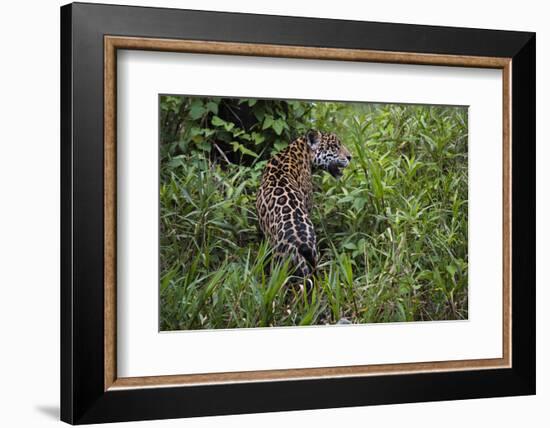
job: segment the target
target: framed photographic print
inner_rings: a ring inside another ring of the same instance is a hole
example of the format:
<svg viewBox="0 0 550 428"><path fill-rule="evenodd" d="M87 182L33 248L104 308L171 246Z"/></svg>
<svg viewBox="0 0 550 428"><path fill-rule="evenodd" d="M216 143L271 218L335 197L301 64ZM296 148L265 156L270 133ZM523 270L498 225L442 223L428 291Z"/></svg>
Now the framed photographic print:
<svg viewBox="0 0 550 428"><path fill-rule="evenodd" d="M535 394L535 35L531 33L75 3L61 8L61 185L62 189L61 420L74 424Z"/></svg>

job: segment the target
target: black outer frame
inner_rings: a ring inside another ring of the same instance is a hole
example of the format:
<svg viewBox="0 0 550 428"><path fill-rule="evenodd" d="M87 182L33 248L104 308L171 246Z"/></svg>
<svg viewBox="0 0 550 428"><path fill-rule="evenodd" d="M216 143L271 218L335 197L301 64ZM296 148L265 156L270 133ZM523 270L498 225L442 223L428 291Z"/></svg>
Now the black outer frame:
<svg viewBox="0 0 550 428"><path fill-rule="evenodd" d="M535 33L290 17L75 3L61 7L61 420L76 424L355 406L535 394ZM512 368L504 369L326 379L319 379L233 384L104 391L103 194L103 35L109 35L292 45L440 54L507 57L512 59L512 279Z"/></svg>

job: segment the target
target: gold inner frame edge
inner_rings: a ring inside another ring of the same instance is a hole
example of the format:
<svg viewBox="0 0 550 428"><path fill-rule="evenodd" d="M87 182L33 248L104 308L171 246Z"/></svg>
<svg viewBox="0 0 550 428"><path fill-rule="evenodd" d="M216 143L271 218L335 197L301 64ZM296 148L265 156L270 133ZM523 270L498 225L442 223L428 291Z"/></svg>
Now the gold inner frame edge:
<svg viewBox="0 0 550 428"><path fill-rule="evenodd" d="M130 37L104 36L104 390L181 386L270 381L285 381L305 379L350 377L505 368L511 367L511 272L511 192L512 176L511 153L511 58L432 54L296 46ZM116 199L116 91L117 84L116 56L118 49L271 57L426 65L487 68L501 69L503 85L503 248L503 358L429 362L271 370L121 378L117 377L116 356Z"/></svg>

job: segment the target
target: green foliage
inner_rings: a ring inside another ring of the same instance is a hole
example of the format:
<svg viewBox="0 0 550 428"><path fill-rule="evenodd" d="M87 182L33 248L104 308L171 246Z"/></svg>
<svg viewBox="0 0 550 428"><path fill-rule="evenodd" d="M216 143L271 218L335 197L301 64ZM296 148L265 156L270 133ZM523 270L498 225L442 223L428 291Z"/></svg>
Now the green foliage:
<svg viewBox="0 0 550 428"><path fill-rule="evenodd" d="M161 330L328 324L345 318L354 323L456 319L467 318L468 257L467 252L467 109L449 107L200 98L162 96L161 101L161 174L160 197L161 223L161 306ZM307 297L287 280L292 271L288 262L270 267L269 246L260 238L254 204L261 173L267 159L292 139L310 128L336 132L352 154L352 161L339 181L322 172L315 176L315 200L312 219L316 229L320 254L319 267L311 293Z"/></svg>
<svg viewBox="0 0 550 428"><path fill-rule="evenodd" d="M212 97L187 97L161 96L160 104L161 108L160 116L163 157L198 152L207 152L211 159L224 161L228 163L250 164L256 160L266 160L275 152L281 150L296 136L306 131L308 127L307 122L312 106L308 103L292 101L220 98Z"/></svg>

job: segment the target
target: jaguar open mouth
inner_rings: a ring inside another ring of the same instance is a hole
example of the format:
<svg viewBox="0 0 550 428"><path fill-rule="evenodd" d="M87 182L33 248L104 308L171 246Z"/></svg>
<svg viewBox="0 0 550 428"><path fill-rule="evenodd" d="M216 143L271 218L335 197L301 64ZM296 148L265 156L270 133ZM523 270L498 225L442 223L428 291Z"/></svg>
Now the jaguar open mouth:
<svg viewBox="0 0 550 428"><path fill-rule="evenodd" d="M340 178L343 174L342 169L345 167L335 162L333 163L331 163L328 168L328 172L335 178Z"/></svg>

